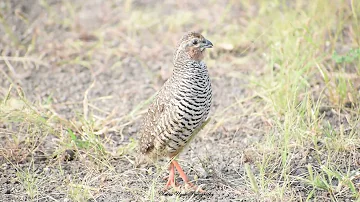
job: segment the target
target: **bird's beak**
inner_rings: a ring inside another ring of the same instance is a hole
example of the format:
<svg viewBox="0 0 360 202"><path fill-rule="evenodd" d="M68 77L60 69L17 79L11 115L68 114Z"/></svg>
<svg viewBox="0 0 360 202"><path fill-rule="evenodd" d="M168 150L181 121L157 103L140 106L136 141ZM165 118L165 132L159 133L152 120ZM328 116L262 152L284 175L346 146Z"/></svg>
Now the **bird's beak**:
<svg viewBox="0 0 360 202"><path fill-rule="evenodd" d="M213 46L213 45L209 40L205 39L206 40L202 47L205 48L212 48Z"/></svg>
<svg viewBox="0 0 360 202"><path fill-rule="evenodd" d="M213 46L213 45L209 40L205 39L205 42L201 44L201 51L205 50L207 48L212 48Z"/></svg>

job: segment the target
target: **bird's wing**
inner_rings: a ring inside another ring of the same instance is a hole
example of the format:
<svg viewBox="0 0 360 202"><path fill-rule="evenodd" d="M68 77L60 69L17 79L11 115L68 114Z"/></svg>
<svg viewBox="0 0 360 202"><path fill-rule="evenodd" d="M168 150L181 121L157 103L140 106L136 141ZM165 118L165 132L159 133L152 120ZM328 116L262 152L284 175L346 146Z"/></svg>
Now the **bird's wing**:
<svg viewBox="0 0 360 202"><path fill-rule="evenodd" d="M141 153L145 154L151 152L154 148L154 142L155 136L158 134L155 134L155 130L160 120L164 117L164 113L165 109L168 105L168 96L166 96L166 85L164 85L164 87L159 91L151 105L150 105L147 113L144 118L144 121L142 127L140 131L141 135L140 142L140 149Z"/></svg>

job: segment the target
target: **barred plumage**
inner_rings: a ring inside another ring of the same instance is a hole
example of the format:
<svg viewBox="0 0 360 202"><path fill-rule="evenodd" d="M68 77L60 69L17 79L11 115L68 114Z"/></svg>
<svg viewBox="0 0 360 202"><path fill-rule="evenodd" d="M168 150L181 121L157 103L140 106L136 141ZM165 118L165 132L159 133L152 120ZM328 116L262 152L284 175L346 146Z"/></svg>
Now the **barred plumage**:
<svg viewBox="0 0 360 202"><path fill-rule="evenodd" d="M212 43L206 39L202 35L192 32L187 34L181 39L176 51L174 53L174 67L172 76L166 82L156 96L145 117L141 131L140 148L141 153L145 154L153 158L157 158L165 156L174 157L187 144L195 130L201 126L208 116L211 104L212 94L211 85L206 65L202 60L204 56L204 49L212 47ZM169 178L168 184L172 183ZM175 168L177 164L175 161Z"/></svg>

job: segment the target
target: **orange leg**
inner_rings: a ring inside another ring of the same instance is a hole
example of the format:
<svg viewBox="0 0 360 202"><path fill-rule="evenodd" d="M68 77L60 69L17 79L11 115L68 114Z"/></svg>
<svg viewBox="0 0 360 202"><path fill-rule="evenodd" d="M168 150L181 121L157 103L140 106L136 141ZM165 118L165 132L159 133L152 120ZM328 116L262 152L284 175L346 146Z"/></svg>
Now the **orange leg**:
<svg viewBox="0 0 360 202"><path fill-rule="evenodd" d="M174 165L171 161L169 168L169 175L168 180L165 187L165 191L166 190L171 186L174 187L176 187L175 176L175 170Z"/></svg>
<svg viewBox="0 0 360 202"><path fill-rule="evenodd" d="M196 190L203 193L204 192L206 192L200 188L197 188L197 186L193 185L189 180L187 176L182 169L176 160L174 160L172 161L173 167L174 165L176 169L179 173L181 178L183 179L184 183L188 185L195 190Z"/></svg>

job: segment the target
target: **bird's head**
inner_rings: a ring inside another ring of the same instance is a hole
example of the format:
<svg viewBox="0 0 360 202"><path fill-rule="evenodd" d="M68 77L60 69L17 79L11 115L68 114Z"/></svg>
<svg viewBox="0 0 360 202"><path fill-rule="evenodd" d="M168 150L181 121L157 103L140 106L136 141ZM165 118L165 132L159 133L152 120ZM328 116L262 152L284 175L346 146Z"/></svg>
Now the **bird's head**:
<svg viewBox="0 0 360 202"><path fill-rule="evenodd" d="M177 49L174 54L174 62L175 64L177 60L188 59L189 59L197 61L201 61L204 57L204 53L206 48L212 48L213 44L208 40L204 38L201 34L195 32L191 32L186 34L185 34L180 41L180 42Z"/></svg>

